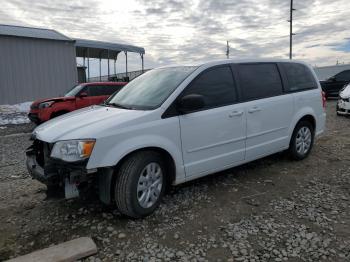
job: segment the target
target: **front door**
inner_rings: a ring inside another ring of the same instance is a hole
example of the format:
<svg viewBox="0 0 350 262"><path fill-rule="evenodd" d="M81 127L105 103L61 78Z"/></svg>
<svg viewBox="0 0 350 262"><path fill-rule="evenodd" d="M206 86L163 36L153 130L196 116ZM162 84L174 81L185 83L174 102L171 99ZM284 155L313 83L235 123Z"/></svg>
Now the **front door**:
<svg viewBox="0 0 350 262"><path fill-rule="evenodd" d="M224 169L234 165L236 163L244 160L245 148L246 124L246 117L242 105L236 104L237 100L237 93L230 67L226 65L209 69L200 74L184 91L181 96L192 94L198 94L204 96L205 106L202 110L179 116L182 144L183 158L187 177L196 177Z"/></svg>
<svg viewBox="0 0 350 262"><path fill-rule="evenodd" d="M90 105L91 103L89 93L88 86L84 86L84 88L76 95L75 104L75 109L78 109L86 107Z"/></svg>

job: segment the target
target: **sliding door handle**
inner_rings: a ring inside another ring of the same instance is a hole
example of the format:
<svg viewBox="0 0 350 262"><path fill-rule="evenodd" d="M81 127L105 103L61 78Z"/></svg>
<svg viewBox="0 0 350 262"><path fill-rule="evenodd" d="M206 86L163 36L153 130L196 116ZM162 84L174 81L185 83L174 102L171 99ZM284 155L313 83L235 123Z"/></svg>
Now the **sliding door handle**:
<svg viewBox="0 0 350 262"><path fill-rule="evenodd" d="M248 110L248 113L252 113L261 111L261 108L260 108L256 106L253 107Z"/></svg>
<svg viewBox="0 0 350 262"><path fill-rule="evenodd" d="M240 116L243 114L243 111L232 111L229 115L229 117Z"/></svg>

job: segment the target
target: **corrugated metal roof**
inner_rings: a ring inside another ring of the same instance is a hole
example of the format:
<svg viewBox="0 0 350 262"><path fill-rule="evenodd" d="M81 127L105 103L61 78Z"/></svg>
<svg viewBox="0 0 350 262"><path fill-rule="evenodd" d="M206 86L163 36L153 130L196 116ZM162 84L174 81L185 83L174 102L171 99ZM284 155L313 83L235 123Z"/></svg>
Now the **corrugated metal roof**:
<svg viewBox="0 0 350 262"><path fill-rule="evenodd" d="M49 29L35 28L19 26L7 25L1 25L0 23L0 35L1 35L32 38L47 39L65 41L73 41L73 40L62 34L54 30Z"/></svg>
<svg viewBox="0 0 350 262"><path fill-rule="evenodd" d="M75 44L77 48L78 51L83 48L87 48L103 50L107 50L114 51L118 53L122 51L133 52L143 54L145 54L145 49L141 47L131 45L114 43L98 41L94 40L79 39L75 39L76 43Z"/></svg>

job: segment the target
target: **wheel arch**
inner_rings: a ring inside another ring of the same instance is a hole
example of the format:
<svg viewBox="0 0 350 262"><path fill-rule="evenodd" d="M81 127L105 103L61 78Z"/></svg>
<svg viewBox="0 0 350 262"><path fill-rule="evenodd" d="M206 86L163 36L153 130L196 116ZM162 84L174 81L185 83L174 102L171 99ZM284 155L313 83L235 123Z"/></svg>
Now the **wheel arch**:
<svg viewBox="0 0 350 262"><path fill-rule="evenodd" d="M310 114L307 114L305 115L299 119L299 122L298 120L294 128L302 121L307 121L311 123L313 127L314 131L313 129L314 133L316 129L316 120L314 116Z"/></svg>
<svg viewBox="0 0 350 262"><path fill-rule="evenodd" d="M292 126L291 131L289 137L289 145L290 145L293 134L294 131L298 124L302 121L307 121L311 123L313 127L314 135L316 131L316 117L310 112L307 113L305 113L298 116L294 122Z"/></svg>

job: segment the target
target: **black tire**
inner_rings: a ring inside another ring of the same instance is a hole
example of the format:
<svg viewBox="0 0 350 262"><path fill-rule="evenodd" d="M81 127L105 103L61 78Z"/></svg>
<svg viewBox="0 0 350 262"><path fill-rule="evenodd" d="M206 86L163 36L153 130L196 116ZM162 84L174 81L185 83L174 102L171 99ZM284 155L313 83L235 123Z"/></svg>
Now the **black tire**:
<svg viewBox="0 0 350 262"><path fill-rule="evenodd" d="M337 104L336 107L336 112L337 116L341 116L342 115L338 112L339 110L339 108Z"/></svg>
<svg viewBox="0 0 350 262"><path fill-rule="evenodd" d="M116 179L114 195L115 200L118 210L124 215L134 218L141 218L150 215L159 205L166 187L166 173L165 162L159 153L151 151L141 151L133 154L124 161L116 174ZM153 205L147 208L142 207L139 202L138 197L137 189L140 177L142 172L146 166L153 163L157 163L161 169L162 175L162 186L161 191L157 200Z"/></svg>
<svg viewBox="0 0 350 262"><path fill-rule="evenodd" d="M305 120L301 121L296 125L296 126L293 132L292 137L290 143L289 149L289 153L293 159L297 160L301 160L307 157L311 151L313 146L314 140L314 128L312 124L308 121L303 121ZM299 132L302 128L306 128L310 130L311 134L311 142L309 147L307 151L305 152L298 152L297 147L297 137Z"/></svg>

